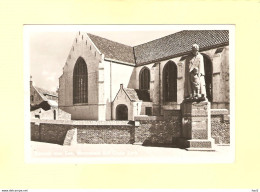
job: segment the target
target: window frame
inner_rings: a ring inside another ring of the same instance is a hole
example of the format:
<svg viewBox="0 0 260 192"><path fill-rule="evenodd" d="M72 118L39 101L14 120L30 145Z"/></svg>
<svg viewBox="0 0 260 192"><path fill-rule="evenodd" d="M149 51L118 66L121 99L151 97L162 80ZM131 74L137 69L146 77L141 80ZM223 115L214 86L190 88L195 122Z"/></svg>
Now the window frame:
<svg viewBox="0 0 260 192"><path fill-rule="evenodd" d="M148 90L149 92L150 88L150 78L151 80L150 69L148 67L144 67L140 70L139 77L139 89L142 90Z"/></svg>
<svg viewBox="0 0 260 192"><path fill-rule="evenodd" d="M177 76L178 71L176 63L172 61L168 61L164 66L163 71L163 78L162 76L163 82L163 99L164 103L171 102L177 102ZM166 81L168 81L168 84L166 84Z"/></svg>
<svg viewBox="0 0 260 192"><path fill-rule="evenodd" d="M88 72L87 65L85 61L82 57L79 57L76 62L73 71L73 104L81 104L88 103Z"/></svg>

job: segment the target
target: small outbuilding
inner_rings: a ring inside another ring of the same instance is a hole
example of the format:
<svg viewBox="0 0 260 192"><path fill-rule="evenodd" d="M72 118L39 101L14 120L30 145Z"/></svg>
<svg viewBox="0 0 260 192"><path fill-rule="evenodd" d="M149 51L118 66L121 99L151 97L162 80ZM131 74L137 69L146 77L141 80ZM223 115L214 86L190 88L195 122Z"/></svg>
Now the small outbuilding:
<svg viewBox="0 0 260 192"><path fill-rule="evenodd" d="M122 83L121 85L120 83L120 88L113 102L112 113L113 114L112 119L115 120L134 120L135 115L136 116L143 115L152 115L152 103L150 100L150 95L148 90L141 90L129 88L124 88Z"/></svg>

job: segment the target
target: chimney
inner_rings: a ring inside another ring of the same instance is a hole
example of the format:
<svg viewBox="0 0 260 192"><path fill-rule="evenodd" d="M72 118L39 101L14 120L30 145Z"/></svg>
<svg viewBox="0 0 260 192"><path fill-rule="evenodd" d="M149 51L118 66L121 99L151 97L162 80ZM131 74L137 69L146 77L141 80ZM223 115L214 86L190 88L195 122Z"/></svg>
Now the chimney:
<svg viewBox="0 0 260 192"><path fill-rule="evenodd" d="M120 84L120 89L123 89L123 84Z"/></svg>

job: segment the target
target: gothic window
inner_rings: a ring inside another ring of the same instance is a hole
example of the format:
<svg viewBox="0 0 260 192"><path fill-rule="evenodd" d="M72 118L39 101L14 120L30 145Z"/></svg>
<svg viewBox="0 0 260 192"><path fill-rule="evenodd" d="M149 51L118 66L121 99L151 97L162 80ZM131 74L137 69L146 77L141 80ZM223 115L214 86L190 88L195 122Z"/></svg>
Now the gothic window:
<svg viewBox="0 0 260 192"><path fill-rule="evenodd" d="M213 71L212 64L211 60L209 56L205 54L201 54L203 55L204 63L205 76L206 92L207 97L210 102L212 102L213 97L212 90L213 90L212 87L213 83L212 85L212 75ZM216 53L218 51L217 49Z"/></svg>
<svg viewBox="0 0 260 192"><path fill-rule="evenodd" d="M87 66L83 58L79 57L75 65L73 75L73 102L74 104L81 103L87 103L88 101L88 77Z"/></svg>
<svg viewBox="0 0 260 192"><path fill-rule="evenodd" d="M164 102L177 102L177 67L175 63L171 61L168 61L163 70L163 94Z"/></svg>
<svg viewBox="0 0 260 192"><path fill-rule="evenodd" d="M150 70L146 67L144 67L140 72L139 80L140 84L140 90L149 90L150 88Z"/></svg>

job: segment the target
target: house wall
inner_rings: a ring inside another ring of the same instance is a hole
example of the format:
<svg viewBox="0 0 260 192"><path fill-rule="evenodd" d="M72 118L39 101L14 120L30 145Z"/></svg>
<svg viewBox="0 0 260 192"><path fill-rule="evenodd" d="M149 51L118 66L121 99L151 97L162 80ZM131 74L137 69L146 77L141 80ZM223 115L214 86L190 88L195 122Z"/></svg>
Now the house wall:
<svg viewBox="0 0 260 192"><path fill-rule="evenodd" d="M64 67L62 76L59 79L59 107L63 110L71 114L73 119L83 119L94 120L103 119L106 117L99 114L99 110L104 110L104 102L102 96L98 94L101 92L103 94L104 90L100 89L104 83L103 76L104 78L104 69L102 65L103 60L103 56L95 46L87 35L86 33L78 33L73 43L68 57ZM79 57L82 57L85 61L87 66L88 74L88 104L73 104L73 72L76 62Z"/></svg>
<svg viewBox="0 0 260 192"><path fill-rule="evenodd" d="M146 115L146 107L153 107L153 106L152 102L143 102L139 103L141 104L141 110L139 114L137 115Z"/></svg>
<svg viewBox="0 0 260 192"><path fill-rule="evenodd" d="M44 101L38 92L34 87L32 84L32 82L30 82L30 104L33 105L37 105ZM33 101L31 100L31 96L33 96Z"/></svg>
<svg viewBox="0 0 260 192"><path fill-rule="evenodd" d="M56 111L56 120L71 120L71 114L68 113L58 108L54 108L52 107L51 109L46 111L40 108L33 111L31 111L31 119L39 119L50 120L54 120L54 111Z"/></svg>

